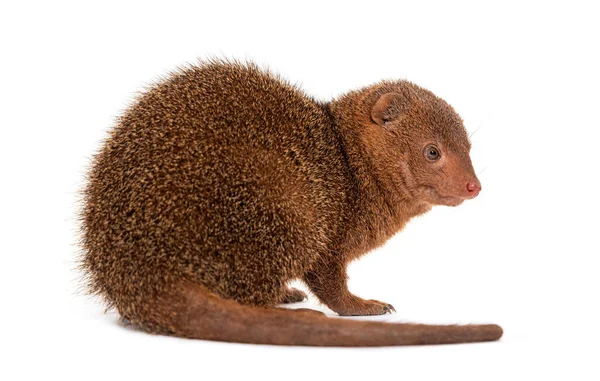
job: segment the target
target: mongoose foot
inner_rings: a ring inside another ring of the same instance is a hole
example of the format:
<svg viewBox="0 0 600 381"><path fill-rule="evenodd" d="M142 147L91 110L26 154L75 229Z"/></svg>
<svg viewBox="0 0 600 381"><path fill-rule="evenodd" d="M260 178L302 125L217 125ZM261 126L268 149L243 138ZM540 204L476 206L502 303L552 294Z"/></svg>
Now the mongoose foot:
<svg viewBox="0 0 600 381"><path fill-rule="evenodd" d="M281 303L292 303L301 302L308 299L307 295L306 293L295 288L294 288L289 287L285 292L282 298Z"/></svg>
<svg viewBox="0 0 600 381"><path fill-rule="evenodd" d="M286 308L286 310L291 311L298 313L302 313L307 314L318 316L322 316L326 317L326 314L320 311L315 310L307 308L289 309Z"/></svg>
<svg viewBox="0 0 600 381"><path fill-rule="evenodd" d="M383 302L375 300L367 300L361 299L357 297L357 298L339 308L334 310L341 316L358 316L381 315L388 313L396 312L395 308L390 304Z"/></svg>

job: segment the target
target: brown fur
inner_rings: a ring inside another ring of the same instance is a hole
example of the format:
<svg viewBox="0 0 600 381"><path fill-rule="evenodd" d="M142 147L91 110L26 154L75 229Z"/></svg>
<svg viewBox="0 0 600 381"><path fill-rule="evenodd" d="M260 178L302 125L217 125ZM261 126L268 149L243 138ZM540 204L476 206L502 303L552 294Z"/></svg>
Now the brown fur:
<svg viewBox="0 0 600 381"><path fill-rule="evenodd" d="M431 326L333 320L316 313L296 312L270 308L280 303L304 300L305 294L287 287L289 280L302 279L322 302L341 315L376 315L394 310L388 303L362 299L348 292L345 267L351 261L385 242L413 217L425 213L435 204L456 205L476 195L480 188L469 158L470 144L460 118L449 105L428 91L406 81L387 81L348 94L328 103L319 103L292 86L253 65L218 61L205 63L179 71L146 92L122 116L93 161L84 193L82 216L82 264L92 291L98 294L126 320L149 331L192 338L281 345L368 346L443 343L497 340L503 333L497 325L465 326ZM424 157L425 147L434 142L443 156L433 163Z"/></svg>

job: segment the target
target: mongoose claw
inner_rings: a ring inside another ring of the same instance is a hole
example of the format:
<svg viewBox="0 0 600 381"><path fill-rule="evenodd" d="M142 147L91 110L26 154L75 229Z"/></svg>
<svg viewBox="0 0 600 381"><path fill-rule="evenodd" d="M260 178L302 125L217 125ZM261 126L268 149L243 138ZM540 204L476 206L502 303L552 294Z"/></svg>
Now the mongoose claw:
<svg viewBox="0 0 600 381"><path fill-rule="evenodd" d="M389 313L391 314L396 312L395 308L390 304L386 304L384 307L384 309L387 311L384 313Z"/></svg>

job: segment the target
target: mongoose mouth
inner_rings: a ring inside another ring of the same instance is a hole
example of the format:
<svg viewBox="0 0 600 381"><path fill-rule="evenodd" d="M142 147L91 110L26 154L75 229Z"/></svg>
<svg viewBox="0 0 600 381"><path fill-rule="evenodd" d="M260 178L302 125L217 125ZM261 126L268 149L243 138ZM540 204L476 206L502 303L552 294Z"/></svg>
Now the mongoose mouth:
<svg viewBox="0 0 600 381"><path fill-rule="evenodd" d="M471 193L467 193L459 195L445 195L437 191L434 187L430 186L425 186L425 196L429 202L435 205L452 206L458 206L462 204L465 200L471 199L476 197L479 191L472 191Z"/></svg>
<svg viewBox="0 0 600 381"><path fill-rule="evenodd" d="M461 197L453 196L444 196L438 195L439 199L438 205L451 206L458 206L462 204L466 199Z"/></svg>

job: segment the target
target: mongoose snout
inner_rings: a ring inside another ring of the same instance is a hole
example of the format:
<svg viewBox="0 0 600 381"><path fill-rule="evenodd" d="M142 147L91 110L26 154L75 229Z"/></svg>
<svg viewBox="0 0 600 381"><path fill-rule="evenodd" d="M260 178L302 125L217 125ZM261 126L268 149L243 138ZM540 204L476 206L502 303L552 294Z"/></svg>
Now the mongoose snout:
<svg viewBox="0 0 600 381"><path fill-rule="evenodd" d="M478 196L482 189L481 185L478 180L475 180L471 181L466 184L467 194L468 198L474 198Z"/></svg>

